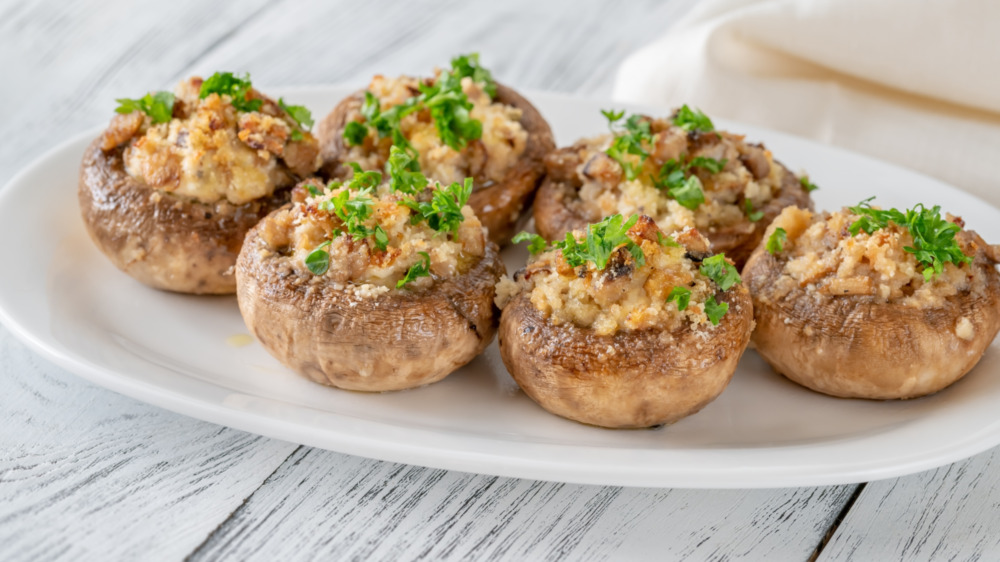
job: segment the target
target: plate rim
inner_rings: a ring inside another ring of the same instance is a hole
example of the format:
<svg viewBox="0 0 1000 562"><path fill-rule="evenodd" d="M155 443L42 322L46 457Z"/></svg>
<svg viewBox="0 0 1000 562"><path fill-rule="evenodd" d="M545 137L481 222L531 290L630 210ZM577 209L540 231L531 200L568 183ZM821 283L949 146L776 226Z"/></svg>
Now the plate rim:
<svg viewBox="0 0 1000 562"><path fill-rule="evenodd" d="M678 470L674 467L647 467L637 470L620 470L614 475L601 474L579 467L543 461L393 442L389 443L341 433L332 433L264 413L256 413L213 402L117 373L114 369L95 364L34 333L3 306L5 298L0 294L0 321L15 338L37 354L85 380L139 401L209 422L269 437L334 451L386 461L482 474L582 484L665 488L763 488L847 484L896 477L942 466L982 452L1000 443L1000 417L973 434L932 456L919 454L908 462L880 463L861 463L853 469L805 474L781 474L780 481L759 473L762 469L750 470L736 477L731 471L722 478L704 471ZM17 171L0 189L0 209L5 208L16 192L17 186L63 152L93 139L104 127L95 127L81 132L55 145ZM943 184L1000 213L995 207L978 197L925 174L846 149L758 126L745 125L755 131L787 138L806 145L859 158ZM317 95L355 88L346 84L289 86L272 89L283 92L309 92ZM555 92L525 90L528 99L540 97L598 103L599 98ZM224 391L234 392L207 381L199 382ZM654 107L613 101L627 107ZM728 127L739 123L720 119ZM260 400L274 400L259 395Z"/></svg>

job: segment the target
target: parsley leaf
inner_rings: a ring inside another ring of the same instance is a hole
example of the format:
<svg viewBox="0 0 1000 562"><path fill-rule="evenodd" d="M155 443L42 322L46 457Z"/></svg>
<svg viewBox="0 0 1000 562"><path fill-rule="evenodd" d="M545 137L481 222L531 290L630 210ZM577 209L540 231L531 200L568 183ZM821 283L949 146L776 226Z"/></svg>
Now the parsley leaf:
<svg viewBox="0 0 1000 562"><path fill-rule="evenodd" d="M430 276L430 258L428 252L417 252L422 256L422 261L416 263L411 266L403 278L397 282L396 287L398 289L403 287L421 277L426 277Z"/></svg>
<svg viewBox="0 0 1000 562"><path fill-rule="evenodd" d="M617 125L624 115L624 111L601 110L602 114L609 120L608 125L615 137L608 149L604 150L606 154L619 163L625 173L626 179L633 180L638 176L643 163L649 156L649 152L643 147L643 143L653 143L653 135L650 128L650 123L639 115L631 115L623 124ZM639 157L639 164L631 162L627 155L635 155Z"/></svg>
<svg viewBox="0 0 1000 562"><path fill-rule="evenodd" d="M398 203L405 206L416 212L411 219L411 224L416 224L423 220L434 230L441 232L449 232L454 236L457 232L458 228L464 219L461 209L467 202L471 194L473 183L472 178L466 178L463 184L453 183L447 187L437 186L433 191L431 201L427 202L417 201L413 199L404 199Z"/></svg>
<svg viewBox="0 0 1000 562"><path fill-rule="evenodd" d="M850 212L861 217L849 226L849 233L855 237L861 230L870 235L877 230L886 228L890 222L907 229L915 242L913 247L904 247L905 251L914 254L919 263L923 266L923 274L925 281L929 281L935 276L943 272L944 264L950 262L958 266L973 261L970 257L965 255L954 238L961 227L941 217L939 205L927 210L922 203L904 212L892 208L887 210L873 209L870 205L871 197L850 208Z"/></svg>
<svg viewBox="0 0 1000 562"><path fill-rule="evenodd" d="M726 291L734 285L740 283L741 279L739 274L734 266L726 260L724 252L705 259L699 269L700 273L708 277L717 284L722 291Z"/></svg>
<svg viewBox="0 0 1000 562"><path fill-rule="evenodd" d="M347 142L348 146L356 146L362 144L368 133L368 128L363 124L356 121L349 121L345 127L343 136Z"/></svg>
<svg viewBox="0 0 1000 562"><path fill-rule="evenodd" d="M672 120L673 124L687 131L695 130L709 132L714 130L714 126L711 120L704 113L699 110L693 110L686 104L677 110Z"/></svg>
<svg viewBox="0 0 1000 562"><path fill-rule="evenodd" d="M217 72L203 82L198 96L203 99L214 93L221 96L230 95L232 106L239 111L248 112L258 111L264 102L260 99L248 99L247 97L251 92L252 86L249 73L245 73L242 77L237 76L230 72Z"/></svg>
<svg viewBox="0 0 1000 562"><path fill-rule="evenodd" d="M553 245L561 250L564 258L571 267L577 267L589 261L599 270L603 270L606 266L611 255L618 247L624 244L632 255L636 263L640 267L645 264L645 259L640 247L627 236L628 230L638 222L638 215L634 214L626 221L619 213L608 217L598 223L589 225L584 241L578 241L572 233L567 233L564 241L557 242Z"/></svg>
<svg viewBox="0 0 1000 562"><path fill-rule="evenodd" d="M144 97L137 99L122 98L114 100L120 104L115 111L121 114L127 114L136 111L140 111L150 116L154 123L165 123L171 120L174 103L175 99L172 93L164 91L160 91L153 93L147 93Z"/></svg>
<svg viewBox="0 0 1000 562"><path fill-rule="evenodd" d="M808 175L804 175L799 178L800 183L803 189L808 193L820 188L815 184L810 181Z"/></svg>
<svg viewBox="0 0 1000 562"><path fill-rule="evenodd" d="M750 199L745 199L745 205L746 215L749 221L754 222L758 222L764 215L764 211L754 211L754 207Z"/></svg>
<svg viewBox="0 0 1000 562"><path fill-rule="evenodd" d="M329 267L330 255L325 249L332 243L328 240L322 243L309 253L305 259L305 264L309 271L315 275L323 275L328 271Z"/></svg>
<svg viewBox="0 0 1000 562"><path fill-rule="evenodd" d="M297 105L286 105L283 100L283 98L279 98L278 103L280 108L286 112L303 130L308 130L313 126L314 122L310 111L305 106Z"/></svg>
<svg viewBox="0 0 1000 562"><path fill-rule="evenodd" d="M684 287L677 286L672 289L667 298L666 302L676 301L678 310L682 311L686 309L690 301L691 291Z"/></svg>
<svg viewBox="0 0 1000 562"><path fill-rule="evenodd" d="M531 255L537 255L547 250L548 244L544 238L537 234L522 231L514 236L511 240L511 243L516 244L520 243L524 241L529 241L528 250Z"/></svg>
<svg viewBox="0 0 1000 562"><path fill-rule="evenodd" d="M416 157L394 145L390 147L390 154L385 167L386 172L389 176L389 182L391 190L413 195L423 192L428 184L428 180L420 171L419 163Z"/></svg>
<svg viewBox="0 0 1000 562"><path fill-rule="evenodd" d="M689 161L686 166L688 169L696 167L702 167L712 174L720 173L728 161L727 159L717 160L713 158L701 156L696 156Z"/></svg>
<svg viewBox="0 0 1000 562"><path fill-rule="evenodd" d="M784 244L787 240L787 234L784 228L777 227L769 237L766 243L765 248L768 253L773 254L783 251Z"/></svg>
<svg viewBox="0 0 1000 562"><path fill-rule="evenodd" d="M452 59L451 63L452 67L452 74L460 80L465 77L471 77L474 82L480 83L484 83L484 91L492 98L496 98L497 94L496 84L493 79L491 72L480 65L478 53L472 53L467 55L460 55Z"/></svg>
<svg viewBox="0 0 1000 562"><path fill-rule="evenodd" d="M665 236L661 231L657 230L657 237L658 241L662 246L679 248L681 246L674 238L669 236Z"/></svg>
<svg viewBox="0 0 1000 562"><path fill-rule="evenodd" d="M714 326L718 325L721 319L727 312L729 308L728 302L718 303L713 295L707 299L704 305L704 310L709 320Z"/></svg>
<svg viewBox="0 0 1000 562"><path fill-rule="evenodd" d="M686 178L682 184L668 189L668 195L676 200L681 205L691 210L697 209L701 204L705 202L705 198L700 179L693 175Z"/></svg>

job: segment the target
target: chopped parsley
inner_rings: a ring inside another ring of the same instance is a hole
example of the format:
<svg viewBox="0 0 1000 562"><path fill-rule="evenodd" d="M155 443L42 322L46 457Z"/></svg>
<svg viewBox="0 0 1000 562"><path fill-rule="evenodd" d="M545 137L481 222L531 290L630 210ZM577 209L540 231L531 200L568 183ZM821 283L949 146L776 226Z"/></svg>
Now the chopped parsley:
<svg viewBox="0 0 1000 562"><path fill-rule="evenodd" d="M529 241L528 250L531 255L537 255L547 250L548 244L544 238L537 234L522 231L514 236L511 240L511 243L516 244L520 243L524 241Z"/></svg>
<svg viewBox="0 0 1000 562"><path fill-rule="evenodd" d="M175 98L172 93L165 91L159 91L154 93L147 93L144 97L137 99L122 98L114 100L120 104L115 111L121 114L127 114L136 111L140 111L151 117L154 123L165 123L171 120Z"/></svg>
<svg viewBox="0 0 1000 562"><path fill-rule="evenodd" d="M783 251L785 242L787 241L787 232L782 227L777 227L769 237L766 243L765 248L768 253L773 254Z"/></svg>
<svg viewBox="0 0 1000 562"><path fill-rule="evenodd" d="M323 211L333 214L343 222L346 233L356 240L363 240L371 237L375 247L383 251L387 248L388 236L380 226L369 227L365 223L373 215L374 205L370 196L381 181L381 174L376 171L364 171L355 163L350 163L355 172L354 176L344 189L332 197L319 203L318 208ZM328 189L334 189L343 185L337 182L331 182ZM357 191L352 196L352 190ZM339 234L339 228L334 234Z"/></svg>
<svg viewBox="0 0 1000 562"><path fill-rule="evenodd" d="M302 131L304 130L308 131L314 123L311 113L305 106L297 105L285 105L283 98L279 98L278 103L280 108L284 111L295 121L299 128L292 130L290 137L292 141L301 141L304 137Z"/></svg>
<svg viewBox="0 0 1000 562"><path fill-rule="evenodd" d="M665 236L661 231L657 230L657 237L658 241L662 246L679 248L681 246L673 237L669 236Z"/></svg>
<svg viewBox="0 0 1000 562"><path fill-rule="evenodd" d="M251 112L258 111L264 102L260 99L248 99L252 86L249 73L237 76L230 72L217 72L202 83L200 91L199 98L203 99L214 93L221 96L230 95L233 107L242 112Z"/></svg>
<svg viewBox="0 0 1000 562"><path fill-rule="evenodd" d="M745 205L746 215L749 221L754 222L758 222L764 215L764 211L754 211L754 207L752 201L749 199L745 199Z"/></svg>
<svg viewBox="0 0 1000 562"><path fill-rule="evenodd" d="M322 243L309 253L305 259L305 264L309 271L315 275L323 275L329 270L330 254L325 250L331 243L330 239Z"/></svg>
<svg viewBox="0 0 1000 562"><path fill-rule="evenodd" d="M441 73L432 85L422 84L418 86L421 93L383 112L377 98L370 92L365 92L365 100L360 111L366 123L352 122L346 125L343 135L349 146L361 144L367 134L367 126L374 128L380 137L391 137L393 144L415 155L415 151L400 129L401 120L413 112L426 108L429 112L442 141L456 151L464 148L469 141L479 139L482 134L482 123L471 117L470 110L474 107L461 87L461 78L470 77L475 81L484 83L484 91L492 97L496 95L496 86L489 71L479 65L478 55L474 53L457 57L452 60L452 69Z"/></svg>
<svg viewBox="0 0 1000 562"><path fill-rule="evenodd" d="M420 171L419 163L416 157L394 145L390 149L390 154L385 167L386 172L389 176L389 183L391 190L411 195L419 194L425 190L428 184L428 180Z"/></svg>
<svg viewBox="0 0 1000 562"><path fill-rule="evenodd" d="M627 220L623 219L622 215L618 214L607 217L599 223L589 225L584 241L578 241L572 233L567 233L564 241L557 242L552 245L560 249L565 260L572 267L576 267L590 261L598 270L603 270L606 266L611 255L618 247L624 244L639 267L645 264L645 257L640 247L627 236L628 230L638 222L638 215L634 214Z"/></svg>
<svg viewBox="0 0 1000 562"><path fill-rule="evenodd" d="M453 183L447 187L438 186L433 191L431 201L425 202L412 199L404 199L398 203L405 206L416 212L411 218L411 224L416 224L422 221L426 221L429 227L438 232L448 232L455 235L464 218L461 209L467 202L471 194L473 183L472 178L466 178L463 184Z"/></svg>
<svg viewBox="0 0 1000 562"><path fill-rule="evenodd" d="M808 175L804 175L798 179L803 189L808 193L820 189L817 185L811 182Z"/></svg>
<svg viewBox="0 0 1000 562"><path fill-rule="evenodd" d="M705 259L699 269L700 273L708 277L717 284L722 291L726 291L734 285L740 283L741 279L739 274L734 266L726 260L724 252Z"/></svg>
<svg viewBox="0 0 1000 562"><path fill-rule="evenodd" d="M728 303L718 303L713 295L707 299L704 305L704 310L709 320L714 326L718 325L721 319L727 312L729 307Z"/></svg>
<svg viewBox="0 0 1000 562"><path fill-rule="evenodd" d="M678 310L682 311L686 309L690 301L691 291L684 287L677 286L672 289L667 298L666 302L676 301Z"/></svg>
<svg viewBox="0 0 1000 562"><path fill-rule="evenodd" d="M625 111L601 110L602 115L607 118L609 128L615 136L610 147L604 152L621 165L627 180L634 180L638 175L642 165L649 156L649 152L643 147L643 143L652 143L653 136L650 130L650 123L639 115L632 115L622 123L618 123L624 117ZM628 159L628 155L635 155L639 157L639 163L635 164Z"/></svg>
<svg viewBox="0 0 1000 562"><path fill-rule="evenodd" d="M870 206L871 197L850 208L851 212L860 217L849 226L850 235L855 236L861 231L871 235L874 231L888 227L891 222L908 230L914 241L914 247L906 246L904 250L914 255L923 268L924 279L928 281L942 272L946 262L951 262L958 266L973 261L970 257L965 255L954 238L961 227L941 217L939 205L928 210L922 203L904 212L893 208L887 210L875 209Z"/></svg>
<svg viewBox="0 0 1000 562"><path fill-rule="evenodd" d="M697 131L709 132L714 130L714 126L710 118L699 110L694 110L685 104L676 112L672 119L674 125L686 131L698 130Z"/></svg>
<svg viewBox="0 0 1000 562"><path fill-rule="evenodd" d="M430 258L428 253L422 251L417 253L419 253L422 259L410 267L404 277L397 282L396 287L397 289L401 288L421 277L426 277L430 276Z"/></svg>
<svg viewBox="0 0 1000 562"><path fill-rule="evenodd" d="M654 183L658 188L667 189L667 195L677 200L679 204L691 210L697 209L705 200L703 185L698 177L690 173L690 169L694 167L701 167L713 173L718 173L727 161L698 156L684 164L675 159L670 159L662 166Z"/></svg>

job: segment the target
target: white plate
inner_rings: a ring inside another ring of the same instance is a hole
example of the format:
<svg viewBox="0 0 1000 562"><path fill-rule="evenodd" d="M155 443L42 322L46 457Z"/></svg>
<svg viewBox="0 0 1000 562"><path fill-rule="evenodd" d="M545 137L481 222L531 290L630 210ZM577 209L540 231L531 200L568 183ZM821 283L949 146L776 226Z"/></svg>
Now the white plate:
<svg viewBox="0 0 1000 562"><path fill-rule="evenodd" d="M873 480L920 471L965 458L1000 443L1000 356L994 344L974 371L945 392L919 400L888 402L835 399L805 390L772 373L754 351L747 352L728 390L701 412L674 425L653 430L606 430L580 425L546 413L519 391L502 366L494 343L485 354L440 383L417 390L378 395L341 391L313 384L282 367L257 344L234 348L226 340L246 332L233 297L190 297L151 290L119 272L92 246L79 217L76 193L78 167L83 149L97 130L59 146L16 176L0 193L0 264L0 319L17 337L57 364L97 384L160 407L243 430L341 452L418 465L498 475L592 484L668 487L774 487L833 484ZM763 141L791 170L807 169L822 189L814 194L818 208L835 208L877 194L880 205L942 204L989 240L1000 241L1000 211L979 200L930 178L851 153L762 129L719 121L718 125ZM530 97L551 123L561 144L606 130L599 109L619 105L538 92ZM308 105L320 117L352 88L317 87L282 90L287 99ZM506 255L509 271L523 264L524 254L514 250Z"/></svg>

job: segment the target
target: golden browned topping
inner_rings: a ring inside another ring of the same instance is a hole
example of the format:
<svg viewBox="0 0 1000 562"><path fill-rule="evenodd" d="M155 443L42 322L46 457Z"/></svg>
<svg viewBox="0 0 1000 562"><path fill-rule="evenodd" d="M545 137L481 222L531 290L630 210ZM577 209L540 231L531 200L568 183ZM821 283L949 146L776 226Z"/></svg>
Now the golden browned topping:
<svg viewBox="0 0 1000 562"><path fill-rule="evenodd" d="M267 217L258 230L264 245L257 250L289 261L295 269L312 272L317 282L338 284L363 296L377 295L394 289L413 289L431 285L435 280L460 275L485 255L486 240L482 226L466 202L471 191L471 181L448 186L430 185L422 175L415 173L402 185L396 180L383 183L380 172L364 172L358 169L353 179L348 183L332 182L325 186L319 181L307 180L293 190L293 205Z"/></svg>
<svg viewBox="0 0 1000 562"><path fill-rule="evenodd" d="M404 76L392 79L377 74L367 88L365 103L350 110L344 136L350 146L346 159L358 162L365 169L380 169L388 158L390 145L404 146L419 155L419 167L431 178L443 183L460 182L466 177L473 177L480 181L501 181L525 150L528 135L520 122L523 113L518 108L495 101L495 86L487 71L478 66L478 59L472 55L452 60L452 70L437 70L433 78L423 79Z"/></svg>
<svg viewBox="0 0 1000 562"><path fill-rule="evenodd" d="M213 203L224 200L237 205L272 194L275 190L295 184L295 176L306 176L318 169L320 162L317 140L307 131L312 122L308 110L300 106L289 106L266 97L251 87L248 78L238 78L229 73L218 73L207 80L195 77L180 83L174 93L158 92L137 100L120 99L118 112L102 138L102 149L108 151L127 143L123 156L126 170L131 176L156 189L205 203Z"/></svg>
<svg viewBox="0 0 1000 562"><path fill-rule="evenodd" d="M532 241L532 249L543 252L512 278L504 277L497 286L497 304L502 308L517 294L527 291L534 306L555 324L571 322L581 327L591 328L599 335L609 335L621 330L657 329L671 332L687 325L698 329L716 326L729 306L716 300L717 292L727 290L740 280L735 268L720 254L710 257L708 241L694 229L689 228L670 236L663 234L649 217L635 216L624 222L619 214L589 228L587 233L575 232L556 245L557 249L544 251L544 242L537 238Z"/></svg>
<svg viewBox="0 0 1000 562"><path fill-rule="evenodd" d="M594 220L617 213L625 214L639 213L652 217L658 226L668 232L691 227L711 234L718 229L743 227L750 233L761 216L760 209L775 197L787 171L773 160L771 153L761 145L745 142L744 136L716 130L707 116L684 106L668 118L653 118L636 114L625 120L623 112L603 112L609 121L612 133L584 140L571 147L572 156L548 160L549 168L572 168L555 172L564 179L579 185L579 198L568 202L577 212Z"/></svg>
<svg viewBox="0 0 1000 562"><path fill-rule="evenodd" d="M917 243L909 228L890 220L882 225L865 224L873 216L881 216L883 212L878 208L858 207L830 213L814 213L794 207L786 207L766 231L767 251L784 263L781 275L775 284L777 297L800 288L819 299L843 296L867 296L878 302L896 302L915 307L939 307L945 298L967 291L977 293L985 290L985 278L966 262L983 244L975 233L961 230L962 221L950 216L935 226L935 233L953 229L955 250L962 253L935 263L933 253L949 249L945 243L930 248L928 242ZM922 246L929 254L918 253ZM906 222L901 214L898 222ZM951 228L941 229L941 223Z"/></svg>

